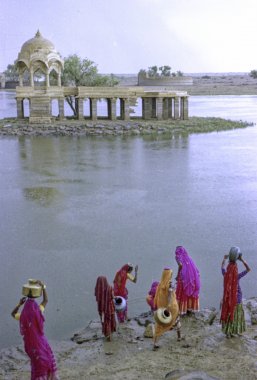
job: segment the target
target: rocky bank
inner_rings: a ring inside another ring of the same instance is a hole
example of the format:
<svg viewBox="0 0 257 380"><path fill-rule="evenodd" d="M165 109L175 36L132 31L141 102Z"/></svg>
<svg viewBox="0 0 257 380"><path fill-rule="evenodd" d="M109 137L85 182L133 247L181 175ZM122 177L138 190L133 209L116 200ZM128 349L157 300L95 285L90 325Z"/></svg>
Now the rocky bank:
<svg viewBox="0 0 257 380"><path fill-rule="evenodd" d="M156 351L152 351L152 339L145 336L145 332L151 330L152 317L149 312L133 318L126 324L120 325L111 342L106 342L101 333L101 327L99 321L91 321L83 330L76 333L69 341L51 342L57 360L60 378L64 380L83 379L87 380L99 379L129 380L140 379L145 380L168 379L173 380L177 379L206 380L216 379L225 380L253 380L257 378L257 298L252 298L244 301L244 306L247 324L247 330L243 336L238 336L228 339L223 335L219 322L219 311L214 309L205 309L193 316L182 317L182 339L179 343L176 338L176 332L172 331L162 336L160 340L161 347ZM29 361L21 346L0 350L0 379L7 380L26 380L30 378L30 370Z"/></svg>
<svg viewBox="0 0 257 380"><path fill-rule="evenodd" d="M0 120L0 136L74 136L78 137L83 136L137 136L139 135L153 137L164 135L171 137L177 135L193 133L202 133L240 128L244 128L254 124L241 121L235 121L212 117L191 117L187 120L146 121L138 120L122 121L98 120L97 122L72 120L59 121L55 121L51 124L47 125L35 124L29 124L28 120L6 119Z"/></svg>

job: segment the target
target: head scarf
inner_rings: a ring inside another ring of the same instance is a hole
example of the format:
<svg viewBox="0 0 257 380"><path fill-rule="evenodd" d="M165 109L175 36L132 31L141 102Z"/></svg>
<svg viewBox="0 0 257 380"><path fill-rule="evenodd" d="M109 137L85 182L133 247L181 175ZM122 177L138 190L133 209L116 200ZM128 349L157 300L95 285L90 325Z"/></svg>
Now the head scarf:
<svg viewBox="0 0 257 380"><path fill-rule="evenodd" d="M114 292L115 296L121 296L125 298L127 298L128 291L127 291L126 287L127 275L128 271L131 266L132 265L126 264L116 273L114 280Z"/></svg>
<svg viewBox="0 0 257 380"><path fill-rule="evenodd" d="M155 281L153 282L152 283L151 288L148 293L150 296L155 297L156 291L159 284L159 281Z"/></svg>
<svg viewBox="0 0 257 380"><path fill-rule="evenodd" d="M189 255L184 247L180 246L179 245L176 249L175 254L176 259L178 263L182 264L181 275L182 282L185 295L188 296L199 297L200 285L200 276L199 271L192 259Z"/></svg>
<svg viewBox="0 0 257 380"><path fill-rule="evenodd" d="M225 322L225 323L229 321L233 321L234 317L234 313L237 303L238 276L238 268L236 263L234 262L230 262L227 267L226 274L225 272L224 279L224 289L222 305L221 316L220 320Z"/></svg>
<svg viewBox="0 0 257 380"><path fill-rule="evenodd" d="M37 303L34 299L28 298L25 303L22 311L20 317L20 330L22 337L23 335L25 350L30 358L31 362L31 379L33 380L39 378L44 377L51 374L55 374L57 370L55 359L53 353L45 336L44 335L43 327L44 323L44 317Z"/></svg>
<svg viewBox="0 0 257 380"><path fill-rule="evenodd" d="M95 290L95 295L98 307L98 312L101 317L102 325L102 331L105 336L109 336L112 332L116 330L115 313L113 299L113 290L104 276L99 276L96 283Z"/></svg>

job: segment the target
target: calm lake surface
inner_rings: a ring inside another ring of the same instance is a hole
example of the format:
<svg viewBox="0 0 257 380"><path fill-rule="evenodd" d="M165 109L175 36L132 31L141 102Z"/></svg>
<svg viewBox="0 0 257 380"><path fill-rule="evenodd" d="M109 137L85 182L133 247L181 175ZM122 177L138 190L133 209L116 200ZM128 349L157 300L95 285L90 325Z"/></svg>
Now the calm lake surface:
<svg viewBox="0 0 257 380"><path fill-rule="evenodd" d="M175 137L171 139L146 137L113 138L91 137L79 138L57 137L0 137L1 256L0 279L0 348L21 343L18 324L9 314L21 296L21 288L28 278L40 278L46 283L49 299L46 311L46 333L50 339L62 339L70 336L97 316L94 289L97 276L105 275L111 283L116 271L128 261L139 265L138 284L128 284L129 296L129 311L131 315L148 310L145 297L152 281L160 278L163 267L168 265L177 270L173 252L177 245L184 245L198 265L201 273L201 306L218 306L222 295L221 261L232 245L239 245L252 270L241 282L244 297L256 296L257 198L257 126L237 130ZM241 119L257 122L257 96L217 96L213 97L190 97L190 116L218 116L237 120ZM14 94L0 91L0 117L15 116Z"/></svg>

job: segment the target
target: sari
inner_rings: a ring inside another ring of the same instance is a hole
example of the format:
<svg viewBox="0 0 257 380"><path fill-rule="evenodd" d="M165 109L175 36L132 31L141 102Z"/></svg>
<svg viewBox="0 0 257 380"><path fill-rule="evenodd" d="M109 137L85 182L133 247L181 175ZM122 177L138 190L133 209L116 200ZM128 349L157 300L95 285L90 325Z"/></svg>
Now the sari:
<svg viewBox="0 0 257 380"><path fill-rule="evenodd" d="M113 288L114 292L114 296L120 296L124 298L127 302L128 296L128 291L126 287L127 276L128 274L128 269L131 267L127 264L125 264L118 272L117 270L113 283L114 281L114 286ZM116 311L117 316L118 320L120 323L124 323L125 320L127 320L127 303L126 301L126 306L124 310L122 311Z"/></svg>
<svg viewBox="0 0 257 380"><path fill-rule="evenodd" d="M31 298L27 298L20 316L20 332L23 337L25 351L29 357L31 362L31 380L58 380L56 362L52 350L44 334L44 317L36 301Z"/></svg>
<svg viewBox="0 0 257 380"><path fill-rule="evenodd" d="M154 300L157 288L159 284L159 282L158 281L154 281L151 286L151 289L150 289L146 298L146 302L147 302L151 309L151 311L155 311L156 309L156 308L154 304Z"/></svg>
<svg viewBox="0 0 257 380"><path fill-rule="evenodd" d="M164 307L164 308L168 309L172 316L172 319L170 323L165 325L161 324L156 321L154 335L154 339L160 336L167 331L172 330L176 325L178 321L179 311L178 304L176 298L175 291L171 290L171 296L169 295L170 291L170 284L172 276L172 270L165 268L162 274L161 280L157 288L154 300L154 304L156 309Z"/></svg>
<svg viewBox="0 0 257 380"><path fill-rule="evenodd" d="M249 272L244 271L238 274L238 268L236 262L230 262L228 265L226 270L222 268L222 273L224 277L224 285L223 296L220 321L222 325L222 330L228 337L234 334L242 334L246 329L245 319L244 312L242 304L242 296L241 289L239 284L239 280Z"/></svg>
<svg viewBox="0 0 257 380"><path fill-rule="evenodd" d="M175 251L175 255L178 266L180 263L182 267L178 274L176 290L176 295L179 306L180 312L182 314L186 314L189 310L194 312L199 311L199 303L200 281L200 275L199 271L197 267L188 253L184 247L178 246Z"/></svg>
<svg viewBox="0 0 257 380"><path fill-rule="evenodd" d="M102 327L102 331L105 337L110 337L112 332L116 331L115 310L113 300L113 291L112 287L108 283L106 277L101 276L97 278L95 289L95 294L98 310L99 315L101 320Z"/></svg>

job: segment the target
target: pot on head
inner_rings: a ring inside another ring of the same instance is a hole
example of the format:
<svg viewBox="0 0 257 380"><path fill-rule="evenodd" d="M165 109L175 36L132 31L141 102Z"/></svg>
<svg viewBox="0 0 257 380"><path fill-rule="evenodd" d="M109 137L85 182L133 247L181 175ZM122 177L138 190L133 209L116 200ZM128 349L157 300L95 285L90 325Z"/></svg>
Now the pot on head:
<svg viewBox="0 0 257 380"><path fill-rule="evenodd" d="M233 246L235 247L231 247L229 254L229 261L232 262L236 262L236 261L238 258L241 252L239 247Z"/></svg>
<svg viewBox="0 0 257 380"><path fill-rule="evenodd" d="M24 284L22 288L22 294L27 297L32 298L36 298L41 296L42 294L42 287L38 284L37 280L33 279L29 279L27 284Z"/></svg>

